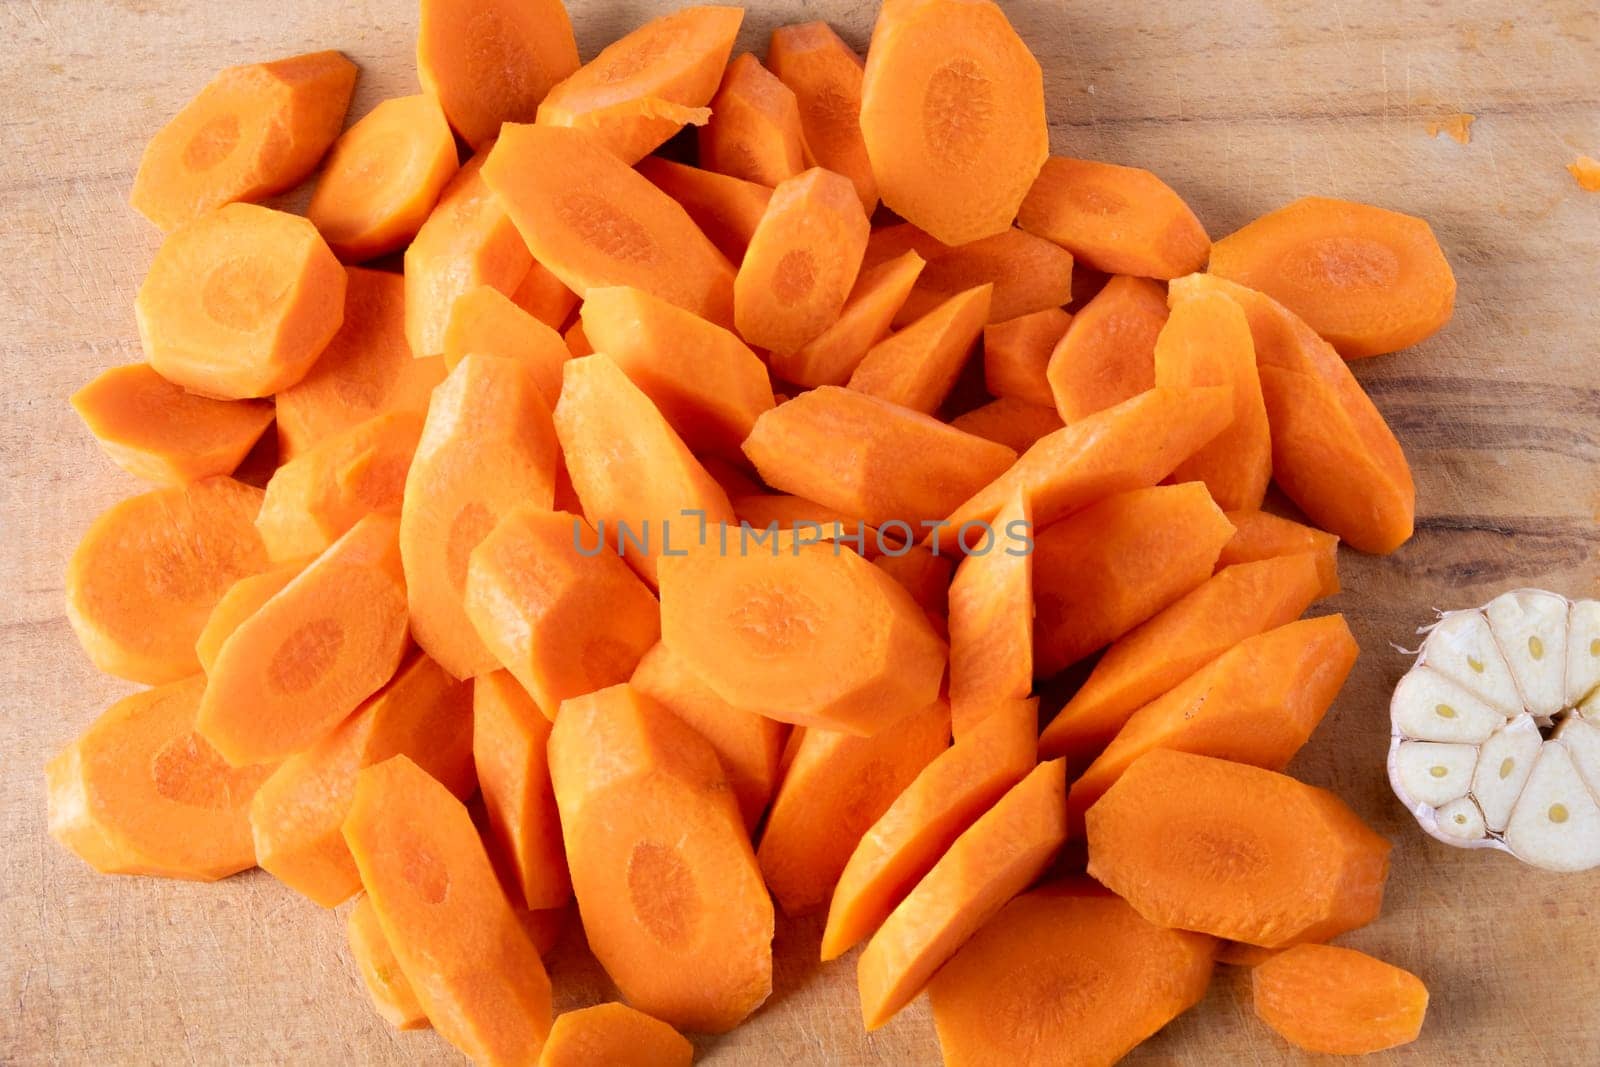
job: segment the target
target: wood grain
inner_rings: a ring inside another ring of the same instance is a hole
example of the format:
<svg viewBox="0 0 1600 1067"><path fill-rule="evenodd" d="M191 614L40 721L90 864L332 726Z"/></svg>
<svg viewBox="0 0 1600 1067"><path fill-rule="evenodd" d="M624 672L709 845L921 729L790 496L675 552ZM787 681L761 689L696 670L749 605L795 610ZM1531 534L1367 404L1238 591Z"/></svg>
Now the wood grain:
<svg viewBox="0 0 1600 1067"><path fill-rule="evenodd" d="M1056 0L1008 0L1005 6L1047 71L1054 150L1151 167L1175 184L1217 236L1300 194L1363 199L1429 217L1458 272L1461 302L1447 331L1413 351L1362 363L1357 371L1394 424L1417 470L1419 535L1394 557L1344 557L1346 591L1331 607L1348 613L1364 654L1327 724L1296 764L1304 778L1337 789L1398 846L1385 917L1347 939L1423 974L1435 997L1421 1042L1373 1062L1590 1064L1600 1057L1600 1002L1593 997L1600 875L1543 876L1496 854L1458 852L1424 839L1386 791L1386 693L1406 664L1392 651L1433 608L1472 604L1519 583L1600 595L1600 196L1582 194L1562 167L1580 152L1600 156L1600 14L1590 0L1519 3L1363 0L1106 5ZM399 1L2 0L4 153L0 169L0 353L6 381L0 430L0 722L0 821L9 854L0 869L0 1062L397 1063L456 1061L436 1036L392 1034L371 1013L343 948L342 923L258 873L208 887L96 876L45 837L42 763L126 687L92 673L62 617L62 566L90 517L137 486L102 457L66 407L66 395L99 369L140 358L130 300L158 239L124 200L143 142L218 66L317 48L341 47L364 67L354 113L413 88L413 5ZM815 922L782 931L774 1001L737 1034L700 1044L708 1064L923 1064L938 1058L924 1003L870 1039L859 1032L852 959L819 968ZM1136 1064L1300 1063L1301 1059L1251 1019L1243 974L1222 970L1207 1001L1133 1055ZM855 0L773 0L750 12L741 43L760 52L771 26L822 17L862 47L875 7ZM584 55L659 8L641 0L569 0ZM566 945L552 967L563 1007L606 996L605 980L578 945ZM1457 110L1477 114L1470 146L1427 137L1425 123Z"/></svg>

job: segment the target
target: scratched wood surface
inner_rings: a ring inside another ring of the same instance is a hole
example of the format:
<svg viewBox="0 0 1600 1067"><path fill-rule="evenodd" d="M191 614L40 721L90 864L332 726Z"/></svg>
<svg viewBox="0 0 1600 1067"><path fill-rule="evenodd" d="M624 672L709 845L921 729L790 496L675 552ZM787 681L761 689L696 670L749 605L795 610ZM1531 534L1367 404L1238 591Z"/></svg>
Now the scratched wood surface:
<svg viewBox="0 0 1600 1067"><path fill-rule="evenodd" d="M1372 0L1105 5L1066 0L1008 0L1005 5L1046 69L1054 150L1155 168L1188 198L1215 236L1299 195L1319 193L1371 201L1431 219L1461 282L1457 316L1444 333L1415 350L1361 364L1358 373L1399 433L1417 471L1418 536L1392 558L1344 558L1346 592L1331 606L1347 613L1365 652L1349 685L1296 770L1337 790L1397 844L1384 917L1346 940L1423 974L1434 995L1425 1035L1393 1062L1586 1064L1600 1061L1600 1000L1595 997L1600 875L1544 876L1496 854L1458 852L1424 839L1386 791L1384 697L1406 663L1391 651L1434 606L1465 606L1521 583L1600 595L1600 196L1582 194L1562 167L1581 151L1600 156L1600 16L1590 0L1514 4ZM371 1014L343 946L342 923L257 872L211 886L96 876L45 836L42 763L127 686L92 673L63 619L61 574L72 545L95 513L139 487L102 457L65 405L68 394L98 369L140 359L130 301L158 237L123 201L144 140L221 65L325 47L342 48L364 68L353 114L413 87L413 5L402 0L2 0L0 11L3 154L0 158L0 507L0 833L0 1063L453 1063L457 1057L434 1034L395 1035ZM815 923L781 931L774 999L738 1033L700 1044L706 1063L914 1064L938 1060L925 1003L870 1039L858 1027L851 959L818 968ZM1222 968L1207 1000L1135 1054L1134 1063L1297 1063L1302 1060L1251 1019L1244 975ZM822 16L863 47L875 6L851 0L774 0L753 5L741 43L759 51L772 25ZM662 6L633 0L568 0L585 57ZM565 945L551 965L562 1007L607 996L604 978L578 944ZM1426 123L1461 110L1477 115L1470 146L1427 135Z"/></svg>

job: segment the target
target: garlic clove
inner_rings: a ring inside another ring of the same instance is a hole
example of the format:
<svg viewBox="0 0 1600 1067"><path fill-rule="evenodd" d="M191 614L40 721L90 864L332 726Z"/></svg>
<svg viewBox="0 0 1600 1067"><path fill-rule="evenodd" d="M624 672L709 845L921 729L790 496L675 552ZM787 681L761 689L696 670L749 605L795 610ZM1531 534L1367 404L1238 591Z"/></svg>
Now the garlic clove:
<svg viewBox="0 0 1600 1067"><path fill-rule="evenodd" d="M1525 713L1511 722L1482 745L1471 791L1483 814L1488 829L1496 833L1504 830L1516 803L1535 765L1543 739L1536 722Z"/></svg>
<svg viewBox="0 0 1600 1067"><path fill-rule="evenodd" d="M1536 716L1547 719L1565 708L1568 603L1563 597L1545 591L1523 589L1504 593L1484 606L1490 628L1515 679L1526 709Z"/></svg>
<svg viewBox="0 0 1600 1067"><path fill-rule="evenodd" d="M1408 738L1427 741L1481 744L1507 721L1503 714L1439 672L1427 666L1420 666L1407 673L1396 686L1391 705L1392 723Z"/></svg>
<svg viewBox="0 0 1600 1067"><path fill-rule="evenodd" d="M1552 871L1580 871L1600 865L1600 807L1583 783L1565 744L1557 739L1546 742L1505 830L1505 842L1519 858Z"/></svg>
<svg viewBox="0 0 1600 1067"><path fill-rule="evenodd" d="M1522 711L1522 701L1508 666L1495 641L1485 616L1476 609L1445 613L1431 629L1423 643L1419 661L1449 678L1475 694L1509 718Z"/></svg>
<svg viewBox="0 0 1600 1067"><path fill-rule="evenodd" d="M1410 799L1432 807L1437 807L1467 795L1472 783L1474 769L1478 761L1478 749L1471 745L1416 741L1404 741L1399 746L1394 759L1394 773Z"/></svg>
<svg viewBox="0 0 1600 1067"><path fill-rule="evenodd" d="M1555 736L1567 746L1580 776L1591 792L1600 798L1600 724L1570 716L1558 729Z"/></svg>
<svg viewBox="0 0 1600 1067"><path fill-rule="evenodd" d="M1470 796L1458 798L1438 808L1436 814L1437 830L1448 838L1464 843L1486 839L1486 824L1483 816L1475 801Z"/></svg>
<svg viewBox="0 0 1600 1067"><path fill-rule="evenodd" d="M1574 707L1591 695L1600 695L1600 600L1583 600L1574 603L1569 614L1566 678L1566 702Z"/></svg>

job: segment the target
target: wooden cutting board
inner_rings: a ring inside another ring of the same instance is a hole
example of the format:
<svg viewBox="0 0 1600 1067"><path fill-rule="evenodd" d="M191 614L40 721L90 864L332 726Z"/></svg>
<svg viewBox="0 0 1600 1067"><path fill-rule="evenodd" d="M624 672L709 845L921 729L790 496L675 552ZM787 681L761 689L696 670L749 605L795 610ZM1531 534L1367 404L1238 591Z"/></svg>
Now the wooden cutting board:
<svg viewBox="0 0 1600 1067"><path fill-rule="evenodd" d="M1178 188L1216 236L1298 196L1316 193L1364 200L1428 217L1455 267L1461 290L1454 322L1418 349L1362 363L1356 371L1394 426L1417 471L1418 535L1390 558L1343 556L1345 592L1328 607L1347 613L1364 653L1334 712L1294 768L1306 779L1335 789L1397 844L1385 914L1345 940L1419 972L1434 995L1424 1037L1394 1062L1587 1064L1600 1060L1600 1001L1596 997L1600 874L1542 875L1497 854L1460 852L1424 839L1388 792L1384 772L1387 693L1408 662L1396 652L1434 607L1465 606L1524 583L1595 597L1600 584L1600 195L1582 193L1563 167L1582 151L1600 157L1600 13L1589 0L1521 4L1374 0L1128 4L1009 0L1004 5L1046 70L1054 150L1153 168ZM389 96L413 92L414 4L400 0L4 0L0 180L0 509L1 816L7 855L0 867L0 1062L407 1063L458 1059L435 1034L396 1035L375 1018L345 953L342 923L258 872L210 886L97 876L45 836L42 763L128 687L91 671L63 618L61 573L71 548L94 514L139 487L98 453L65 398L99 369L140 359L131 299L158 237L124 202L143 143L219 66L334 46L363 66L354 115ZM924 1002L869 1040L859 1027L851 958L819 968L815 922L782 929L773 1000L738 1033L700 1043L705 1062L724 1064L924 1064L938 1059ZM1133 1055L1136 1063L1280 1063L1303 1059L1251 1018L1246 973L1222 967L1207 1000ZM863 48L876 7L864 0L770 0L751 9L741 43L760 52L773 25L822 17ZM662 6L633 0L568 0L585 57ZM604 975L571 943L551 964L562 1008L607 997ZM1470 146L1428 136L1427 124L1461 110L1478 116Z"/></svg>

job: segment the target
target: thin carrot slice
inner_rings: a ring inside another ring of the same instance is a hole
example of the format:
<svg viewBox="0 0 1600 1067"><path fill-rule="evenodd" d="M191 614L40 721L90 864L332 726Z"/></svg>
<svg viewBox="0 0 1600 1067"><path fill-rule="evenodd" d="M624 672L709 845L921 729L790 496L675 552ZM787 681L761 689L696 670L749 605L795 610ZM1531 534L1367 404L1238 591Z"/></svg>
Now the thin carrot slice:
<svg viewBox="0 0 1600 1067"><path fill-rule="evenodd" d="M739 264L769 203L773 189L756 183L652 156L639 161L637 169L659 188L677 201L706 235L733 264Z"/></svg>
<svg viewBox="0 0 1600 1067"><path fill-rule="evenodd" d="M1062 760L1040 764L958 837L945 854L898 905L872 937L858 959L858 982L864 1022L868 1030L879 1029L920 993L935 972L954 955L971 936L1046 869L1065 839L1065 772Z"/></svg>
<svg viewBox="0 0 1600 1067"><path fill-rule="evenodd" d="M73 394L69 401L102 449L119 467L139 478L160 484L180 485L214 476L231 474L273 421L272 404L259 401L221 401L191 394L160 376L148 363L109 368Z"/></svg>
<svg viewBox="0 0 1600 1067"><path fill-rule="evenodd" d="M948 636L948 592L956 562L952 556L936 554L926 545L908 545L900 553L888 552L874 560L875 565L899 582L919 604L941 638Z"/></svg>
<svg viewBox="0 0 1600 1067"><path fill-rule="evenodd" d="M993 711L1024 702L1032 690L1034 670L1034 579L1031 511L1020 489L1001 510L994 523L995 532L970 552L957 569L949 590L950 668L949 692L955 736L962 737L974 729Z"/></svg>
<svg viewBox="0 0 1600 1067"><path fill-rule="evenodd" d="M1072 768L1082 767L1107 744L1132 714L1246 639L1284 625L1299 617L1321 593L1317 564L1309 552L1229 566L1117 640L1098 661L1092 673L1040 736L1040 749L1046 756L1066 756Z"/></svg>
<svg viewBox="0 0 1600 1067"><path fill-rule="evenodd" d="M1261 291L1301 319L1349 360L1392 352L1420 342L1439 330L1452 316L1456 287L1454 276L1426 220L1368 205L1308 196L1266 215L1215 243L1209 270L1219 277Z"/></svg>
<svg viewBox="0 0 1600 1067"><path fill-rule="evenodd" d="M1104 273L1166 280L1204 269L1212 245L1203 226L1174 190L1147 170L1101 162L1057 156L1046 161L1018 212L1019 226L1066 248L1080 261Z"/></svg>
<svg viewBox="0 0 1600 1067"><path fill-rule="evenodd" d="M1339 538L1335 535L1263 511L1229 511L1226 516L1235 527L1235 534L1224 547L1216 562L1219 569L1237 564L1307 552L1314 555L1321 583L1318 597L1332 596L1341 590L1337 569L1337 550Z"/></svg>
<svg viewBox="0 0 1600 1067"><path fill-rule="evenodd" d="M1301 941L1320 941L1365 924L1377 915L1388 870L1390 843L1372 831L1335 795L1275 772L1225 760L1158 748L1137 759L1087 814L1088 873L1125 899L1150 922L1271 948Z"/></svg>
<svg viewBox="0 0 1600 1067"><path fill-rule="evenodd" d="M1062 308L1052 307L986 326L983 332L985 384L990 395L999 398L1011 398L1046 407L1054 407L1054 397L1047 375L1050 358L1072 320L1072 316Z"/></svg>
<svg viewBox="0 0 1600 1067"><path fill-rule="evenodd" d="M950 744L949 706L937 701L905 715L874 737L863 738L825 729L808 728L797 735L756 854L768 886L786 915L797 916L827 907L841 874L865 832L888 810L893 802Z"/></svg>
<svg viewBox="0 0 1600 1067"><path fill-rule="evenodd" d="M551 1025L550 985L543 964L506 899L465 807L455 796L402 754L360 771L343 832L382 931L429 1020L445 1038L478 1064L502 1065L533 1063Z"/></svg>
<svg viewBox="0 0 1600 1067"><path fill-rule="evenodd" d="M1204 997L1212 974L1214 938L1159 927L1146 921L1123 901L1086 883L1053 883L1013 900L985 925L929 983L929 1001L946 1064L1032 1064L1044 1067L1113 1064Z"/></svg>
<svg viewBox="0 0 1600 1067"><path fill-rule="evenodd" d="M894 317L913 288L924 266L924 260L914 251L907 252L870 270L863 268L837 319L812 340L793 352L773 351L769 359L772 370L785 379L807 386L843 385L871 348L887 335Z"/></svg>
<svg viewBox="0 0 1600 1067"><path fill-rule="evenodd" d="M169 381L203 395L229 399L261 397L288 388L304 377L342 323L347 275L314 226L305 219L254 205L234 203L199 217L171 233L156 254L136 299L135 310L144 354L152 367Z"/></svg>
<svg viewBox="0 0 1600 1067"><path fill-rule="evenodd" d="M210 673L221 646L240 624L280 591L301 572L309 561L303 558L280 563L259 573L246 576L233 583L214 606L196 640L195 647L196 656L203 672Z"/></svg>
<svg viewBox="0 0 1600 1067"><path fill-rule="evenodd" d="M1047 378L1058 413L1069 424L1138 395L1156 384L1154 356L1156 341L1169 316L1166 294L1158 283L1142 278L1119 276L1113 278L1074 317L1047 363Z"/></svg>
<svg viewBox="0 0 1600 1067"><path fill-rule="evenodd" d="M520 902L533 912L560 908L570 900L572 893L547 757L550 722L510 672L496 671L473 679L472 714L472 754L490 825L487 841L512 869Z"/></svg>
<svg viewBox="0 0 1600 1067"><path fill-rule="evenodd" d="M151 685L180 680L200 671L194 645L214 605L236 580L267 568L267 555L254 523L262 498L261 491L224 476L157 490L123 500L96 518L73 553L66 574L66 609L69 622L92 663L103 672Z"/></svg>
<svg viewBox="0 0 1600 1067"><path fill-rule="evenodd" d="M860 128L860 116L864 62L824 21L816 21L774 28L769 41L766 66L796 95L805 149L815 164L847 177L854 185L865 212L870 215L878 203L877 185Z"/></svg>
<svg viewBox="0 0 1600 1067"><path fill-rule="evenodd" d="M393 518L375 514L362 519L280 591L234 630L217 652L198 714L198 731L234 765L280 759L307 747L327 734L395 674L407 645L405 590L398 549L398 524Z"/></svg>
<svg viewBox="0 0 1600 1067"><path fill-rule="evenodd" d="M563 365L572 356L563 338L556 330L522 308L512 298L485 284L459 296L450 312L443 340L443 359L448 369L454 369L466 356L474 354L512 358L524 363L530 370L547 406L553 409L559 397Z"/></svg>
<svg viewBox="0 0 1600 1067"><path fill-rule="evenodd" d="M1397 1047L1416 1040L1423 1025L1429 998L1427 987L1414 974L1352 949L1301 943L1255 966L1252 972L1253 1005L1256 1016L1293 1045L1309 1051L1338 1055L1361 1055Z"/></svg>
<svg viewBox="0 0 1600 1067"><path fill-rule="evenodd" d="M821 944L823 961L834 959L874 932L955 841L983 813L989 809L1034 767L1037 700L1029 699L994 708L990 715L929 762L861 837L838 878Z"/></svg>
<svg viewBox="0 0 1600 1067"><path fill-rule="evenodd" d="M402 1031L432 1028L412 986L405 976L382 930L370 899L363 894L351 909L346 922L347 937L351 955L362 977L375 1010L390 1025Z"/></svg>
<svg viewBox="0 0 1600 1067"><path fill-rule="evenodd" d="M848 388L930 415L942 405L962 372L988 318L994 286L986 283L953 296L911 324L874 345L852 373Z"/></svg>
<svg viewBox="0 0 1600 1067"><path fill-rule="evenodd" d="M321 51L270 62L225 68L151 139L144 152L129 198L132 206L166 232L229 202L258 200L288 190L308 176L340 132L356 80L357 67L337 51Z"/></svg>
<svg viewBox="0 0 1600 1067"><path fill-rule="evenodd" d="M967 433L1003 445L1020 453L1027 451L1042 438L1063 428L1064 424L1053 406L1041 406L1012 398L1002 397L951 419L950 426Z"/></svg>
<svg viewBox="0 0 1600 1067"><path fill-rule="evenodd" d="M560 330L570 321L580 302L578 296L545 267L534 261L519 286L508 295L517 306L551 329Z"/></svg>
<svg viewBox="0 0 1600 1067"><path fill-rule="evenodd" d="M424 91L438 101L451 126L475 149L496 138L503 122L533 122L540 104L553 87L579 68L579 53L565 5L557 0L422 0L416 47L417 72Z"/></svg>
<svg viewBox="0 0 1600 1067"><path fill-rule="evenodd" d="M946 243L958 244L998 234L1009 226L1049 152L1042 71L997 4L983 0L916 0L885 5L879 14L867 55L860 123L884 205Z"/></svg>
<svg viewBox="0 0 1600 1067"><path fill-rule="evenodd" d="M474 355L463 359L436 392L406 481L401 514L401 544L413 637L424 650L456 677L470 677L497 669L498 662L474 631L464 607L464 591L470 554L501 517L525 502L544 507L553 503L558 447L548 408L527 365L514 359Z"/></svg>
<svg viewBox="0 0 1600 1067"><path fill-rule="evenodd" d="M952 295L986 283L994 284L994 297L987 322L995 323L1066 304L1071 299L1072 256L1061 248L1014 227L991 236L958 246L947 246L924 234L879 238L880 252L894 249L901 241L927 259L927 266L896 317L897 326L916 318ZM916 229L906 222L895 229Z"/></svg>
<svg viewBox="0 0 1600 1067"><path fill-rule="evenodd" d="M463 800L473 789L473 719L471 686L455 680L420 652L398 670L391 682L321 741L287 759L257 791L249 808L257 863L281 881L324 907L333 907L360 891L360 878L341 831L361 769L403 753Z"/></svg>
<svg viewBox="0 0 1600 1067"><path fill-rule="evenodd" d="M1337 352L1291 312L1267 296L1211 275L1193 275L1172 283L1179 300L1205 290L1221 291L1241 305L1250 324L1271 431L1274 480L1313 522L1359 550L1381 554L1391 552L1412 536L1415 513L1415 489L1409 466L1390 428Z"/></svg>
<svg viewBox="0 0 1600 1067"><path fill-rule="evenodd" d="M726 1032L756 1009L771 994L773 910L735 801L713 748L687 725L653 701L623 684L564 703L549 742L550 765L575 892L589 946L629 1002L677 1027L709 1032Z"/></svg>
<svg viewBox="0 0 1600 1067"><path fill-rule="evenodd" d="M534 257L581 297L594 287L630 284L726 326L732 323L734 270L677 203L585 133L556 127L508 125L483 166L483 178L499 197Z"/></svg>
<svg viewBox="0 0 1600 1067"><path fill-rule="evenodd" d="M135 874L212 881L255 865L247 813L252 794L273 770L272 765L229 766L196 731L196 711L206 680L198 676L134 694L112 705L88 729L46 765L49 833L100 872Z"/></svg>
<svg viewBox="0 0 1600 1067"><path fill-rule="evenodd" d="M750 53L741 54L730 62L711 104L711 119L698 130L699 160L707 169L773 188L805 169L805 145L797 96Z"/></svg>
<svg viewBox="0 0 1600 1067"><path fill-rule="evenodd" d="M600 1065L651 1067L689 1067L693 1058L694 1046L668 1024L621 1003L610 1002L560 1014L556 1019L540 1057L538 1067L596 1067Z"/></svg>
<svg viewBox="0 0 1600 1067"><path fill-rule="evenodd" d="M553 720L562 701L626 681L645 652L657 642L661 633L659 609L652 593L582 519L531 503L509 511L472 552L465 587L466 613L483 642L531 696L545 716Z"/></svg>

